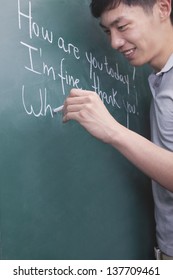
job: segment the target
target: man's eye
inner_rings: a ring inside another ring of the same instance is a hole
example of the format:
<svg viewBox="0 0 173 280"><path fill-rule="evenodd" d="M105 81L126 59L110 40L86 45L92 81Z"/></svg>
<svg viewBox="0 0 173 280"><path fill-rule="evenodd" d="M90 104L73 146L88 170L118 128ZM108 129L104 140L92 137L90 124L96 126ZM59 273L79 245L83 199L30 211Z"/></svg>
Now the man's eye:
<svg viewBox="0 0 173 280"><path fill-rule="evenodd" d="M118 30L120 31L124 31L126 29L127 25L126 23L126 25L122 25L117 27Z"/></svg>
<svg viewBox="0 0 173 280"><path fill-rule="evenodd" d="M109 37L110 33L110 30L108 29L104 29L104 34L105 32L107 36L108 35Z"/></svg>

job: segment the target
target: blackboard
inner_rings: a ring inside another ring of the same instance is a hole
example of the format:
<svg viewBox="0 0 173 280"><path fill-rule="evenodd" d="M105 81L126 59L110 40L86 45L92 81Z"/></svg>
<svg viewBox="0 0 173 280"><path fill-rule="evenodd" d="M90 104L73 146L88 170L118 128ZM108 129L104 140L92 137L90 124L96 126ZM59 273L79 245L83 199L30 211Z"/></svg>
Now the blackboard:
<svg viewBox="0 0 173 280"><path fill-rule="evenodd" d="M1 63L0 86L0 125L1 129L0 182L0 259L99 259L153 259L154 231L153 204L150 180L139 171L113 148L97 140L87 133L80 125L73 121L66 124L62 124L62 113L53 114L53 108L62 105L72 87L95 90L100 96L112 115L125 126L148 138L150 137L149 128L149 113L150 95L147 80L150 70L147 66L136 68L129 65L119 54L112 50L98 23L90 14L89 1L85 0L14 0L10 2L2 0L0 12L1 24L0 29L1 45L0 58Z"/></svg>

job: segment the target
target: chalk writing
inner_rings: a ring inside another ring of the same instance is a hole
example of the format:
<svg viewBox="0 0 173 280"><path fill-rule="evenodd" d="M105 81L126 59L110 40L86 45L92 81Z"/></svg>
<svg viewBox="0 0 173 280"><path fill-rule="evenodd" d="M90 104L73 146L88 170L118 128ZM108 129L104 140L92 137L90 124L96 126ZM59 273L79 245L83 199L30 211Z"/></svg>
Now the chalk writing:
<svg viewBox="0 0 173 280"><path fill-rule="evenodd" d="M36 74L41 74L41 72L37 71L33 68L36 68L34 67L33 58L33 51L36 52L40 51L38 50L39 49L32 46L21 41L21 44L27 48L28 48L29 62L29 66L25 66L25 70L26 69Z"/></svg>
<svg viewBox="0 0 173 280"><path fill-rule="evenodd" d="M117 99L116 101L117 91L115 91L112 87L112 93L108 95L107 93L101 90L100 85L100 81L99 76L97 76L94 72L93 75L93 80L94 82L92 88L93 88L95 92L97 92L100 97L104 103L104 101L108 104L112 104L110 105L115 106L120 109L121 109L121 106L119 105Z"/></svg>
<svg viewBox="0 0 173 280"><path fill-rule="evenodd" d="M31 103L31 105L27 107L26 102L27 104L26 98L25 87L26 86L22 85L22 100L23 106L25 110L25 112L29 115L34 115L35 117L46 116L48 111L49 111L52 117L53 117L53 110L51 106L47 102L47 90L48 89L44 88L44 93L40 87L38 90L39 110L37 105L35 109Z"/></svg>
<svg viewBox="0 0 173 280"><path fill-rule="evenodd" d="M61 59L60 68L60 73L57 75L60 77L62 90L63 95L65 95L65 83L71 87L81 89L83 88L79 86L80 80L79 78L75 78L71 75L68 74L66 70L64 73L63 67L63 63L65 59L63 58Z"/></svg>
<svg viewBox="0 0 173 280"><path fill-rule="evenodd" d="M21 0L18 0L18 19L19 29L22 29L22 18L24 22L24 19L28 21L24 23L23 21L23 24L27 23L29 34L29 38L32 39L34 35L35 36L38 38L41 38L50 43L53 43L53 32L51 31L49 31L42 26L40 27L37 23L33 21L32 14L32 5L31 1L28 1L28 13L26 12L22 12L21 9Z"/></svg>
<svg viewBox="0 0 173 280"><path fill-rule="evenodd" d="M107 74L113 78L114 78L118 81L119 81L124 84L127 85L127 91L129 94L129 79L128 75L123 75L119 73L119 66L116 62L116 68L115 70L109 66L109 65L106 55L103 62L99 62L93 55L90 51L90 53L86 52L85 54L86 58L89 63L90 69L90 78L92 78L93 74L93 69L97 69L101 71L102 71L106 70L106 74Z"/></svg>
<svg viewBox="0 0 173 280"><path fill-rule="evenodd" d="M21 92L22 104L25 112L28 116L41 117L45 117L48 115L54 118L53 108L63 104L53 104L53 97L57 93L63 97L68 94L70 89L73 88L83 89L83 84L80 72L74 74L72 65L78 62L79 68L83 65L88 73L87 79L89 83L89 88L85 88L96 92L104 103L114 107L117 110L123 110L127 117L126 126L129 127L130 123L130 115L139 115L138 108L138 95L135 86L135 67L131 77L126 73L121 73L120 67L118 63L114 63L114 67L108 60L108 56L104 55L100 58L96 57L92 51L82 49L75 43L64 39L63 33L60 36L51 30L41 24L34 18L35 14L32 10L32 1L26 0L27 5L23 6L24 1L18 0L18 6L17 12L18 20L18 27L21 33L25 32L25 39L20 39L20 45L24 48L26 59L23 66L28 75L32 75L42 77L46 80L51 82L57 90L48 90L46 86L43 89L39 84L37 89L32 92L26 87L24 81L21 87ZM109 88L102 83L102 76L109 80L115 81L114 86ZM122 97L116 87L117 83L120 84L127 96ZM131 94L131 88L133 88L133 95L135 93L134 103L130 101L129 97ZM52 48L54 52L53 60L51 54ZM130 86L130 79L132 84Z"/></svg>
<svg viewBox="0 0 173 280"><path fill-rule="evenodd" d="M61 50L62 48L64 52L70 54L72 53L76 59L80 59L80 57L79 52L80 52L79 48L70 43L67 43L67 45L65 45L65 42L63 38L61 37L59 37L58 40L58 46Z"/></svg>

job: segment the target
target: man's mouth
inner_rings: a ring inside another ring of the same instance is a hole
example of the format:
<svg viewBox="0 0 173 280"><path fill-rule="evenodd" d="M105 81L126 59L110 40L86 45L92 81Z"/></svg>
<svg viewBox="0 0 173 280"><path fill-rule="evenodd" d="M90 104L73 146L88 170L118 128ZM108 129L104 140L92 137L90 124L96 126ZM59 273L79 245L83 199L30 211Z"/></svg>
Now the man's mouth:
<svg viewBox="0 0 173 280"><path fill-rule="evenodd" d="M133 54L134 56L135 48L131 49L130 49L122 52L125 57L128 58L132 58Z"/></svg>

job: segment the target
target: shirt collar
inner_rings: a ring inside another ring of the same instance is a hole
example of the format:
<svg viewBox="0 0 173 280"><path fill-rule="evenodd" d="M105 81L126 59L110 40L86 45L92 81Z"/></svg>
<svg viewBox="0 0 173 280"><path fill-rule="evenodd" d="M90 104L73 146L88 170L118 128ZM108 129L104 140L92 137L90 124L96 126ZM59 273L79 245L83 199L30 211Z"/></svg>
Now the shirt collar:
<svg viewBox="0 0 173 280"><path fill-rule="evenodd" d="M156 75L158 76L163 74L164 73L169 71L173 66L173 55L172 53L165 65L161 70L162 71L157 72Z"/></svg>

